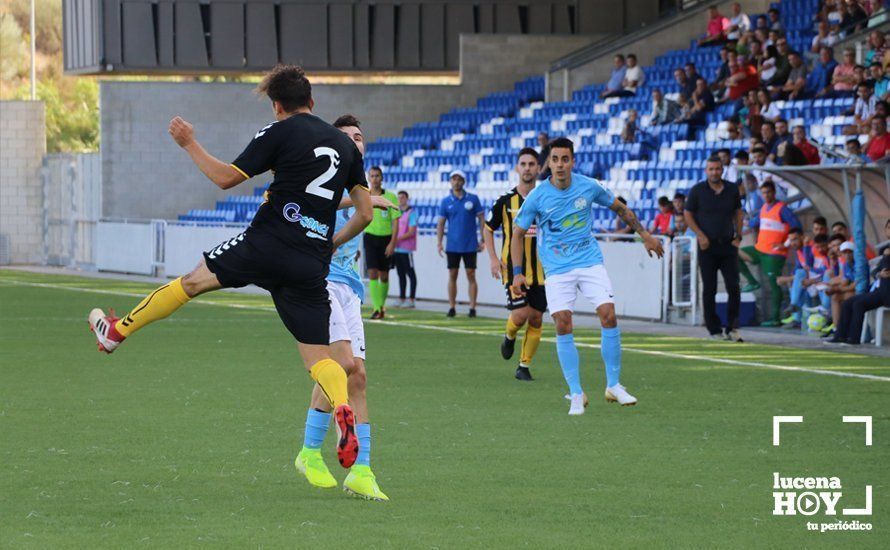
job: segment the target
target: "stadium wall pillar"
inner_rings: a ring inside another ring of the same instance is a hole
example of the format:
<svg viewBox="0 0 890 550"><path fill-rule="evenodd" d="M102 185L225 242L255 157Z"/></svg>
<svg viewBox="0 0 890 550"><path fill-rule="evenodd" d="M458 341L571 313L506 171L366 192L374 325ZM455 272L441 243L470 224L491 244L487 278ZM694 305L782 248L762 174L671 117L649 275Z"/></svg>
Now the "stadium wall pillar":
<svg viewBox="0 0 890 550"><path fill-rule="evenodd" d="M179 114L194 124L197 137L210 152L224 160L233 160L257 131L273 119L268 100L252 95L254 84L232 83L102 81L100 87L102 179L102 216L112 218L175 218L193 208L209 208L226 194L208 182L174 144L167 133L168 120ZM358 116L368 139L401 135L404 128L419 122L436 120L439 115L453 108L474 105L478 98L492 92L512 89L516 81L545 72L552 59L589 43L594 36L461 35L461 85L314 85L313 90L317 115L330 122L341 114L351 112ZM267 173L245 183L234 194L246 194L253 186L266 183L272 178Z"/></svg>
<svg viewBox="0 0 890 550"><path fill-rule="evenodd" d="M44 197L41 181L41 168L46 149L45 126L45 107L43 102L29 101L0 101L0 264L42 263L43 259L43 221Z"/></svg>

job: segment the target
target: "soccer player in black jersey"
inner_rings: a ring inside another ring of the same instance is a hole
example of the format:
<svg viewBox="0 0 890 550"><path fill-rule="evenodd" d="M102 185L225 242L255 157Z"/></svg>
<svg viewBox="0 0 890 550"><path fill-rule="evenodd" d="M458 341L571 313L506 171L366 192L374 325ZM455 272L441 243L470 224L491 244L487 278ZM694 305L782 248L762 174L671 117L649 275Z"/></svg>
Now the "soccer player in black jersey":
<svg viewBox="0 0 890 550"><path fill-rule="evenodd" d="M504 340L501 345L501 352L504 359L509 359L513 356L516 336L521 327L528 323L522 344L520 362L515 374L516 379L527 381L534 380L528 368L541 340L543 312L547 310L543 269L538 260L536 239L531 229L526 233L524 245L523 268L528 286L525 296L514 294L510 287L513 272L510 253L510 241L513 229L513 218L518 212L525 198L534 188L541 169L536 151L531 148L524 148L518 153L516 169L520 179L519 184L497 200L486 218L484 237L485 245L489 255L492 277L501 279L506 288L508 316ZM494 234L499 228L503 228L503 242L500 254L495 251Z"/></svg>
<svg viewBox="0 0 890 550"><path fill-rule="evenodd" d="M193 126L178 116L171 121L168 131L175 142L186 151L199 169L217 186L226 190L269 170L275 174L266 197L247 230L206 253L192 272L156 289L121 320L96 308L88 316L101 351L111 353L130 335L150 323L165 318L194 297L210 291L253 284L269 291L282 321L296 339L305 366L333 406L338 432L338 459L344 468L353 465L358 451L354 414L348 403L347 374L329 352L329 319L331 311L325 284L333 249L357 236L371 220L372 208L360 152L349 136L313 115L312 88L302 69L291 65L278 65L263 79L257 90L270 98L276 121L259 130L240 156L231 164L219 160L207 152L195 138ZM357 211L335 235L335 214L346 190Z"/></svg>

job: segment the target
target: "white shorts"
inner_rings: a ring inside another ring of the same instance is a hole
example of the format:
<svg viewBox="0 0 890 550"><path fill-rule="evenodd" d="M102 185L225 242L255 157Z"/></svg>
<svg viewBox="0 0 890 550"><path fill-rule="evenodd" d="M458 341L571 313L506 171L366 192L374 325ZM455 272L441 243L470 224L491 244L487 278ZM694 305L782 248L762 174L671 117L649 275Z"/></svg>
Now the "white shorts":
<svg viewBox="0 0 890 550"><path fill-rule="evenodd" d="M352 289L346 284L328 281L327 286L331 308L329 331L330 335L329 339L331 344L338 341L350 341L354 357L365 359L365 341L363 324L361 314L361 301Z"/></svg>
<svg viewBox="0 0 890 550"><path fill-rule="evenodd" d="M550 314L561 311L574 311L574 304L579 290L584 297L596 308L607 303L614 303L614 296L611 283L605 268L602 264L593 266L574 269L568 272L554 275L548 275L544 286Z"/></svg>

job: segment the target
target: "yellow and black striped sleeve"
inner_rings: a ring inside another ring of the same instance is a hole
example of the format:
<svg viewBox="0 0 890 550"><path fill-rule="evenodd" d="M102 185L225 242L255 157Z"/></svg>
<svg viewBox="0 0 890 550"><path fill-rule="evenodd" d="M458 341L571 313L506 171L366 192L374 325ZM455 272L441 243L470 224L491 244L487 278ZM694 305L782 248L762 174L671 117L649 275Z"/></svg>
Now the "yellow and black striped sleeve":
<svg viewBox="0 0 890 550"><path fill-rule="evenodd" d="M496 201L489 211L486 217L485 224L486 228L493 232L497 231L503 225L503 218L504 202L505 196L501 196Z"/></svg>

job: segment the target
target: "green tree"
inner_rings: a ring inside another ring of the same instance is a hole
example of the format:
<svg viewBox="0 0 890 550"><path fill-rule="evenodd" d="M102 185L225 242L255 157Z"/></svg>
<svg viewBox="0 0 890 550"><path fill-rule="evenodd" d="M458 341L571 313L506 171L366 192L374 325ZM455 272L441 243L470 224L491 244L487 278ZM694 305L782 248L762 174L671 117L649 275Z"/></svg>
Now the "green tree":
<svg viewBox="0 0 890 550"><path fill-rule="evenodd" d="M1 13L0 18L0 79L6 82L22 77L27 73L29 61L29 51L20 26L13 16L8 13Z"/></svg>
<svg viewBox="0 0 890 550"><path fill-rule="evenodd" d="M98 150L99 129L98 118L98 85L96 79L85 77L74 78L66 77L57 77L39 81L37 87L37 98L45 103L47 152L84 152ZM30 91L26 84L18 90L17 96L23 99L28 98Z"/></svg>

